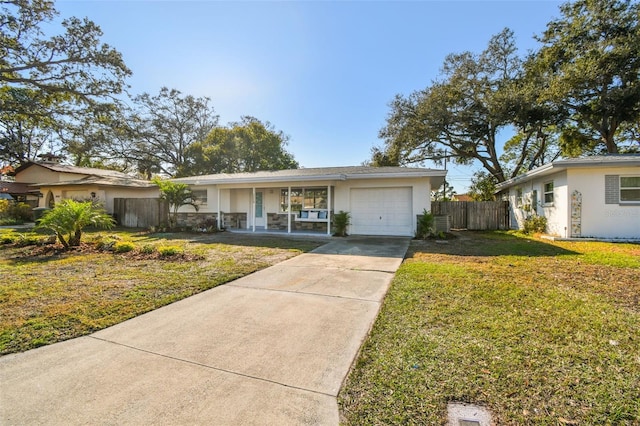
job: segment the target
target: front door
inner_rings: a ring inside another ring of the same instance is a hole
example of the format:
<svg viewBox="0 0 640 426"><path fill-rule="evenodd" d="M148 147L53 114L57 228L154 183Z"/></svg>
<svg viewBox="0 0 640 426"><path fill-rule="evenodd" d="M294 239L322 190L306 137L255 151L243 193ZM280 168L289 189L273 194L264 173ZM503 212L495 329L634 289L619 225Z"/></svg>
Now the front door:
<svg viewBox="0 0 640 426"><path fill-rule="evenodd" d="M255 196L255 201L254 205L255 207L255 227L264 227L266 222L265 219L263 192L261 191L256 191Z"/></svg>

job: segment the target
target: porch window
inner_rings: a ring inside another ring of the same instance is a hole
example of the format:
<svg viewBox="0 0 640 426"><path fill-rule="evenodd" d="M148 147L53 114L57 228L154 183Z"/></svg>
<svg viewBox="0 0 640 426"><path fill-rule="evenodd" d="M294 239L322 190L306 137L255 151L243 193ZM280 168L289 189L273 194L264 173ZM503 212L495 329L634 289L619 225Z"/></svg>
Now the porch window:
<svg viewBox="0 0 640 426"><path fill-rule="evenodd" d="M302 210L303 192L303 188L291 188L291 212L298 212ZM288 189L281 189L280 202L280 211L286 213L288 206Z"/></svg>
<svg viewBox="0 0 640 426"><path fill-rule="evenodd" d="M543 193L544 204L549 205L549 204L553 204L554 200L554 185L553 181L544 184L544 195Z"/></svg>
<svg viewBox="0 0 640 426"><path fill-rule="evenodd" d="M311 188L304 190L304 209L327 209L327 188Z"/></svg>
<svg viewBox="0 0 640 426"><path fill-rule="evenodd" d="M635 203L640 202L640 176L621 176L620 179L620 197L619 199L621 203L626 203L631 202Z"/></svg>
<svg viewBox="0 0 640 426"><path fill-rule="evenodd" d="M291 188L291 212L298 212L304 209L328 209L328 194L326 186L325 188ZM288 200L288 189L281 189L280 200L280 212L287 212Z"/></svg>

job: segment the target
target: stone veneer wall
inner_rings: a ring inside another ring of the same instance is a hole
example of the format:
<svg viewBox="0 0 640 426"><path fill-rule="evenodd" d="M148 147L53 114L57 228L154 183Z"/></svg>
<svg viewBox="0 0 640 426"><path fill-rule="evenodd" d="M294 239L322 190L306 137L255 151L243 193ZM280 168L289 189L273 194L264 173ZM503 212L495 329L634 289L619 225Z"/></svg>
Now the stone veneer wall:
<svg viewBox="0 0 640 426"><path fill-rule="evenodd" d="M181 227L190 227L195 228L207 221L212 221L217 223L217 213L206 213L191 212L187 213L178 213L177 220L177 225ZM221 226L231 229L245 229L247 222L247 213L223 213L223 218L224 222Z"/></svg>
<svg viewBox="0 0 640 426"><path fill-rule="evenodd" d="M213 220L211 221L217 222L217 213L206 213L190 212L188 213L177 213L177 226L182 227L190 227L194 228L202 224L203 222Z"/></svg>
<svg viewBox="0 0 640 426"><path fill-rule="evenodd" d="M288 228L288 223L287 214L269 213L267 216L267 223L268 229L272 229L287 230ZM294 220L292 215L292 222Z"/></svg>
<svg viewBox="0 0 640 426"><path fill-rule="evenodd" d="M243 212L238 212L234 213L223 213L223 218L224 222L222 226L229 229L246 229L247 225L247 213Z"/></svg>
<svg viewBox="0 0 640 426"><path fill-rule="evenodd" d="M177 220L177 226L195 228L199 226L204 222L209 220L217 222L217 213L206 213L190 212L188 213L178 213ZM222 226L229 229L246 229L247 223L247 214L243 212L241 213L223 213L223 218L224 222ZM291 221L292 227L292 231L309 231L327 233L327 222L307 222L295 221L293 215ZM269 230L277 229L286 231L288 227L287 220L287 214L268 213L267 216L267 225Z"/></svg>

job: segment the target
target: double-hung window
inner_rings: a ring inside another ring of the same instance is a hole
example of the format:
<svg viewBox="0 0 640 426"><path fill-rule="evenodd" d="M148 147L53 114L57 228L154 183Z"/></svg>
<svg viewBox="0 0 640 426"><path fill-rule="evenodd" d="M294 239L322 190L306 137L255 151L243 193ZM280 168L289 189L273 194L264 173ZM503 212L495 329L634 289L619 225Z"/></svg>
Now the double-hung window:
<svg viewBox="0 0 640 426"><path fill-rule="evenodd" d="M620 184L619 188L620 192L619 201L621 203L636 203L640 202L640 176L620 176Z"/></svg>
<svg viewBox="0 0 640 426"><path fill-rule="evenodd" d="M199 205L207 205L207 190L205 189L203 190L192 190L192 193L195 199L191 200L195 202Z"/></svg>
<svg viewBox="0 0 640 426"><path fill-rule="evenodd" d="M545 206L546 205L548 205L553 204L554 200L554 185L553 181L551 181L544 183L543 198Z"/></svg>

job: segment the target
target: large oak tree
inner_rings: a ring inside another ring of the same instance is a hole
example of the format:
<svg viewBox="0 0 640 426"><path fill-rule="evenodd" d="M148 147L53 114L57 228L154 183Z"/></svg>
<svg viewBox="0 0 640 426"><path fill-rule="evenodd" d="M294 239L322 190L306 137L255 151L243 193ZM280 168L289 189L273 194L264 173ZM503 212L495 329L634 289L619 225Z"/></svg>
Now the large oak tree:
<svg viewBox="0 0 640 426"><path fill-rule="evenodd" d="M562 142L567 153L576 155L585 152L617 153L623 149L639 149L638 140L626 137L625 132L630 127L637 126L640 116L640 3L627 0L581 0L560 6L562 17L550 22L544 32L538 39L543 45L529 64L546 80L546 89L540 93L543 101L556 103L563 108L569 120L563 128Z"/></svg>
<svg viewBox="0 0 640 426"><path fill-rule="evenodd" d="M29 137L34 131L47 132L57 132L94 114L102 114L116 103L115 96L123 91L125 78L131 74L118 51L99 40L103 33L98 26L90 20L71 17L61 21L62 33L52 36L44 33L43 28L54 23L57 13L51 0L0 0L0 112L0 137L2 144L0 151L0 160L17 163L35 158L38 150L34 139Z"/></svg>
<svg viewBox="0 0 640 426"><path fill-rule="evenodd" d="M374 149L372 164L377 165L395 165L420 164L427 160L436 160L451 156L458 164L468 164L475 160L479 162L490 175L500 182L518 174L523 169L539 162L547 153L551 145L552 125L555 117L547 106L535 103L536 81L526 77L521 59L518 55L512 31L506 29L490 39L486 49L480 54L466 52L447 56L443 66L441 79L432 83L429 87L406 96L397 95L392 104L386 127L381 130L380 135L384 140L384 147ZM511 141L510 156L501 159L499 133L506 128L516 128L517 137Z"/></svg>

